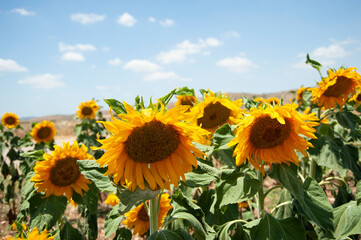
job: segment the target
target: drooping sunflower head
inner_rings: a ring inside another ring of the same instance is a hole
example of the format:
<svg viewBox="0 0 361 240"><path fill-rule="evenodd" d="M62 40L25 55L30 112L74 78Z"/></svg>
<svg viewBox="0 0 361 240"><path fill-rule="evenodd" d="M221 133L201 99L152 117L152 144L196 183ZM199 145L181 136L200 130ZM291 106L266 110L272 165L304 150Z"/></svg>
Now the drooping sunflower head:
<svg viewBox="0 0 361 240"><path fill-rule="evenodd" d="M56 130L54 125L52 122L44 120L44 121L35 125L30 133L30 134L34 140L38 143L45 142L49 142L53 140L55 135L56 135Z"/></svg>
<svg viewBox="0 0 361 240"><path fill-rule="evenodd" d="M14 113L6 113L2 116L1 121L2 125L8 128L9 129L16 128L19 124L19 117Z"/></svg>
<svg viewBox="0 0 361 240"><path fill-rule="evenodd" d="M264 101L267 103L274 106L275 105L279 105L280 103L280 102L279 98L275 97L271 97L269 98L268 98Z"/></svg>
<svg viewBox="0 0 361 240"><path fill-rule="evenodd" d="M144 206L144 202L138 206L125 214L126 219L122 222L128 229L130 229L134 227L133 231L133 235L137 234L142 235L148 231L150 227L149 217L147 212ZM174 206L170 205L171 199L170 199L168 194L166 193L162 194L160 202L160 207L157 220L158 220L158 228L159 228L163 225L164 219L167 215L170 209L174 208L172 207ZM148 201L145 203L148 204Z"/></svg>
<svg viewBox="0 0 361 240"><path fill-rule="evenodd" d="M237 124L242 117L244 111L239 107L243 105L242 98L234 101L230 101L228 97L224 95L220 95L216 96L212 91L208 90L209 93L205 93L204 97L204 101L198 104L191 109L190 115L190 121L194 123L211 132L214 132L220 127L227 123L231 124Z"/></svg>
<svg viewBox="0 0 361 240"><path fill-rule="evenodd" d="M63 147L58 146L54 146L54 151L49 154L45 153L43 156L45 160L36 162L34 169L36 175L30 179L34 182L38 192L45 192L45 198L52 194L56 196L65 195L70 200L73 194L73 190L82 195L84 190L85 192L89 190L88 184L91 182L82 175L76 160L94 159L87 151L87 148L83 145L79 146L75 140L72 146L68 143L63 143Z"/></svg>
<svg viewBox="0 0 361 240"><path fill-rule="evenodd" d="M356 72L356 68L349 68L345 69L341 68L338 71L328 70L328 77L319 82L317 87L308 89L312 92L312 99L313 103L318 104L320 107L323 106L327 109L331 108L336 107L336 103L342 109L348 99L349 95L355 93L357 88L361 86L361 76Z"/></svg>
<svg viewBox="0 0 361 240"><path fill-rule="evenodd" d="M140 113L123 101L127 114L118 114L118 117L123 120L115 119L112 115L112 122L101 122L112 134L109 138L102 140L98 139L102 146L94 149L103 149L106 151L102 157L97 160L101 167L108 165L108 171L104 174L112 175L115 183L119 182L134 191L137 186L145 191L146 181L152 190L160 188L165 188L169 189L171 183L177 186L181 176L184 181L185 179L184 174L192 170L192 166L197 167L197 161L195 156L202 157L204 153L195 148L192 142L198 142L204 144L210 143L205 138L208 132L196 126L182 121L188 106L179 106L165 111L163 104L158 112L158 108L152 109L143 109Z"/></svg>
<svg viewBox="0 0 361 240"><path fill-rule="evenodd" d="M303 98L303 94L307 88L305 87L300 87L297 91L296 96L296 100L300 103L302 102Z"/></svg>
<svg viewBox="0 0 361 240"><path fill-rule="evenodd" d="M114 194L112 193L108 195L106 200L103 202L106 204L108 204L114 207L115 206L119 203L119 198Z"/></svg>
<svg viewBox="0 0 361 240"><path fill-rule="evenodd" d="M85 102L81 102L81 103L78 108L77 114L80 119L94 119L97 111L98 111L100 107L97 104L94 100L92 100Z"/></svg>
<svg viewBox="0 0 361 240"><path fill-rule="evenodd" d="M317 119L313 114L305 115L296 111L298 104L287 104L284 106L273 106L268 105L265 109L261 108L255 108L251 109L250 113L240 124L237 130L236 136L229 144L230 146L237 145L234 151L234 156L236 156L236 163L238 166L245 162L246 158L256 169L258 169L264 174L264 162L270 166L274 163L284 163L288 164L291 162L298 165L299 160L294 150L297 150L306 156L306 150L313 145L301 136L302 135L311 138L316 138L313 132L317 131L313 127L318 125Z"/></svg>
<svg viewBox="0 0 361 240"><path fill-rule="evenodd" d="M178 95L177 98L177 103L176 101L175 106L184 105L191 106L191 107L195 105L197 102L197 98L195 96L191 95Z"/></svg>

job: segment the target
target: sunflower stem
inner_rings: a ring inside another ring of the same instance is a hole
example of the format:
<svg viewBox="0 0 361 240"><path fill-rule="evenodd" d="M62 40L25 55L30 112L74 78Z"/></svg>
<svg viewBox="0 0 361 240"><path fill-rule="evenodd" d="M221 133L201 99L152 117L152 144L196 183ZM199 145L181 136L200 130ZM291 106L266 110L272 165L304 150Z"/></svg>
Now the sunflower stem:
<svg viewBox="0 0 361 240"><path fill-rule="evenodd" d="M158 223L157 219L158 217L158 213L157 204L158 206L157 198L152 198L154 199L150 199L149 204L149 210L150 228L150 235L151 235L158 230Z"/></svg>
<svg viewBox="0 0 361 240"><path fill-rule="evenodd" d="M260 181L261 185L261 186L258 191L258 218L261 218L261 215L263 215L264 205L264 198L263 181L263 173L262 175L261 171L259 171L257 172L258 176L258 180Z"/></svg>

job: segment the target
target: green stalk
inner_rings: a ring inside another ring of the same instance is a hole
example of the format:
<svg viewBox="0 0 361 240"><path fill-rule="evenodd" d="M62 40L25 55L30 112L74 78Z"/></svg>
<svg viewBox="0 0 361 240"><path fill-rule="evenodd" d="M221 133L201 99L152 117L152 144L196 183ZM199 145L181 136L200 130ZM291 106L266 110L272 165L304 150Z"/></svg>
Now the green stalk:
<svg viewBox="0 0 361 240"><path fill-rule="evenodd" d="M312 158L311 157L310 170L310 177L315 178L316 170L316 161ZM317 115L317 116L320 120L321 114L321 108L318 108Z"/></svg>
<svg viewBox="0 0 361 240"><path fill-rule="evenodd" d="M259 171L257 172L258 176L258 180L260 181L261 185L260 189L258 191L258 218L261 218L262 213L263 215L264 205L264 198L263 181L263 174Z"/></svg>
<svg viewBox="0 0 361 240"><path fill-rule="evenodd" d="M149 210L150 228L150 235L151 235L158 230L158 220L157 222L158 215L158 211L157 207L158 203L156 198L152 198L154 199L150 199L149 204Z"/></svg>

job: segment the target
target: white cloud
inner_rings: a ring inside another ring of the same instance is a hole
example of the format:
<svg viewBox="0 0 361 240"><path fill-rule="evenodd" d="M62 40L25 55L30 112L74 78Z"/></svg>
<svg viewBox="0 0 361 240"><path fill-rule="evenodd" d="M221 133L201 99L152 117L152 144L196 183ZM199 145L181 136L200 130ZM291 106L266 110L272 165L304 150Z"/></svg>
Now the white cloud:
<svg viewBox="0 0 361 240"><path fill-rule="evenodd" d="M42 88L47 89L56 88L64 86L66 84L59 80L63 77L61 75L57 75L47 74L49 73L46 74L38 75L31 77L26 78L17 82L20 84L28 84L35 88Z"/></svg>
<svg viewBox="0 0 361 240"><path fill-rule="evenodd" d="M156 19L153 17L149 17L148 20L150 22L156 22Z"/></svg>
<svg viewBox="0 0 361 240"><path fill-rule="evenodd" d="M329 59L342 58L350 54L344 50L340 45L336 44L331 44L330 46L326 47L320 47L314 50L311 54L312 57L316 59L318 58L325 59Z"/></svg>
<svg viewBox="0 0 361 240"><path fill-rule="evenodd" d="M106 18L106 15L100 15L92 13L87 14L83 13L75 13L77 14L73 14L70 16L71 20L78 22L79 22L84 25L93 23L97 22L102 21Z"/></svg>
<svg viewBox="0 0 361 240"><path fill-rule="evenodd" d="M224 44L216 38L208 38L206 39L199 39L197 43L193 43L188 40L185 40L181 43L177 44L175 48L168 51L163 52L163 51L157 55L156 59L162 63L164 64L175 63L179 63L183 62L187 59L187 55L199 54L203 50L210 47L218 47Z"/></svg>
<svg viewBox="0 0 361 240"><path fill-rule="evenodd" d="M118 24L129 27L132 27L137 21L133 16L126 12L123 15L119 16L118 20Z"/></svg>
<svg viewBox="0 0 361 240"><path fill-rule="evenodd" d="M238 32L234 31L229 31L227 32L223 34L222 33L222 37L228 37L239 38L240 36L240 34Z"/></svg>
<svg viewBox="0 0 361 240"><path fill-rule="evenodd" d="M132 60L125 64L123 68L126 70L131 70L135 72L152 72L160 70L161 68L160 66L147 60L140 60L134 59L136 60Z"/></svg>
<svg viewBox="0 0 361 240"><path fill-rule="evenodd" d="M116 66L121 65L122 61L118 58L114 58L116 59L109 60L108 63L109 65L113 65Z"/></svg>
<svg viewBox="0 0 361 240"><path fill-rule="evenodd" d="M82 54L75 52L67 52L62 55L61 60L66 61L76 61L80 62L85 60L85 58Z"/></svg>
<svg viewBox="0 0 361 240"><path fill-rule="evenodd" d="M96 47L90 44L83 44L69 45L62 42L59 42L58 45L59 51L95 51L96 49Z"/></svg>
<svg viewBox="0 0 361 240"><path fill-rule="evenodd" d="M161 20L158 22L162 25L160 26L167 27L172 26L174 24L174 20L170 19L164 19L166 20Z"/></svg>
<svg viewBox="0 0 361 240"><path fill-rule="evenodd" d="M15 61L11 59L1 59L0 57L0 72L24 72L28 71L27 68L21 66Z"/></svg>
<svg viewBox="0 0 361 240"><path fill-rule="evenodd" d="M13 9L12 12L14 12L24 16L31 16L36 15L35 12L31 12L26 10L27 9L21 8L15 8L17 9Z"/></svg>
<svg viewBox="0 0 361 240"><path fill-rule="evenodd" d="M233 72L241 73L249 71L252 69L258 68L258 65L254 64L253 62L246 58L236 57L232 58L226 58L221 60L216 63L217 66L223 67Z"/></svg>

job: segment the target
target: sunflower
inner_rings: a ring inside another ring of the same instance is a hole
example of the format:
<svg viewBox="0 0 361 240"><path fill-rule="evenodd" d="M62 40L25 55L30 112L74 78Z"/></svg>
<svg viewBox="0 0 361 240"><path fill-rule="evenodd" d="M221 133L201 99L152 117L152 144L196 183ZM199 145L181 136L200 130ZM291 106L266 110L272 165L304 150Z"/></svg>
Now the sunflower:
<svg viewBox="0 0 361 240"><path fill-rule="evenodd" d="M36 226L28 235L27 238L19 237L15 239L20 240L53 240L54 238L54 236L49 236L48 238L48 233L46 229L41 232L41 235L39 232ZM7 240L14 240L14 238L10 237L8 237Z"/></svg>
<svg viewBox="0 0 361 240"><path fill-rule="evenodd" d="M261 104L265 101L262 97L257 97L253 99L253 101L258 102Z"/></svg>
<svg viewBox="0 0 361 240"><path fill-rule="evenodd" d="M183 105L187 105L192 107L193 106L196 104L197 100L198 99L194 96L190 95L178 95L177 98L178 99L176 103L175 102L175 106Z"/></svg>
<svg viewBox="0 0 361 240"><path fill-rule="evenodd" d="M297 91L296 96L296 100L297 100L299 104L301 104L303 99L303 94L307 88L305 87L300 87Z"/></svg>
<svg viewBox="0 0 361 240"><path fill-rule="evenodd" d="M54 125L52 122L44 120L40 123L36 124L33 128L30 134L37 143L45 142L49 142L53 140L56 133L56 130Z"/></svg>
<svg viewBox="0 0 361 240"><path fill-rule="evenodd" d="M265 102L272 105L279 105L280 104L280 100L276 97L272 97L265 99Z"/></svg>
<svg viewBox="0 0 361 240"><path fill-rule="evenodd" d="M341 110L346 102L350 94L355 94L357 87L361 87L361 76L356 72L356 68L351 68L343 69L341 68L336 72L330 69L328 71L328 77L319 82L317 88L312 88L308 89L312 92L312 99L313 103L323 106L327 109L335 107L337 102Z"/></svg>
<svg viewBox="0 0 361 240"><path fill-rule="evenodd" d="M92 100L85 102L81 102L81 103L78 108L77 114L80 119L94 119L96 113L99 109L100 108L94 100Z"/></svg>
<svg viewBox="0 0 361 240"><path fill-rule="evenodd" d="M137 234L142 235L148 231L150 227L149 217L147 212L144 206L144 202L138 206L125 214L126 219L121 222L129 229L133 227L134 227L134 230L133 235ZM163 225L164 219L167 215L168 211L174 207L170 204L171 200L169 197L169 195L165 193L166 194L162 194L160 202L160 206L158 216L158 228L159 228ZM148 204L148 201L145 203Z"/></svg>
<svg viewBox="0 0 361 240"><path fill-rule="evenodd" d="M106 200L103 202L106 204L108 204L114 207L115 206L119 203L119 198L114 194L112 193L108 195Z"/></svg>
<svg viewBox="0 0 361 240"><path fill-rule="evenodd" d="M287 163L291 162L298 165L299 160L294 150L300 151L304 156L308 148L314 146L298 134L301 134L310 138L316 138L313 132L317 131L312 127L319 125L317 116L315 118L315 113L307 115L299 113L295 109L299 106L296 104L287 104L284 106L273 106L267 105L265 109L261 108L252 108L249 115L241 122L237 129L236 136L228 145L231 146L238 144L233 152L236 157L236 164L239 166L244 163L246 159L257 169L259 169L264 175L264 168L263 161L270 166L273 163Z"/></svg>
<svg viewBox="0 0 361 240"><path fill-rule="evenodd" d="M34 170L36 175L30 179L34 182L38 192L45 192L47 197L51 194L58 196L64 195L70 200L73 194L73 190L82 195L82 190L87 191L89 190L88 184L91 182L82 175L77 164L77 160L94 159L87 151L87 149L84 144L80 147L75 140L72 146L68 143L63 143L63 148L59 146L54 146L54 151L49 154L45 153L43 156L45 161L37 161Z"/></svg>
<svg viewBox="0 0 361 240"><path fill-rule="evenodd" d="M17 127L19 124L19 117L14 113L6 113L2 116L1 121L2 125L10 129Z"/></svg>
<svg viewBox="0 0 361 240"><path fill-rule="evenodd" d="M190 116L190 121L202 127L202 128L214 133L218 128L227 123L231 124L236 124L243 116L244 111L239 108L243 103L242 99L239 99L233 102L229 100L227 96L216 96L212 91L208 90L209 94L205 93L203 102L198 104L191 109Z"/></svg>
<svg viewBox="0 0 361 240"><path fill-rule="evenodd" d="M192 166L197 167L197 161L195 156L202 157L204 153L195 148L192 142L198 142L204 144L210 143L204 137L208 132L196 126L181 121L185 116L185 111L190 107L186 106L178 106L166 112L162 104L160 110L144 109L139 112L123 101L127 114L118 114L118 117L123 120L117 120L112 116L112 122L101 122L113 135L106 139L102 140L98 139L102 146L94 149L102 149L106 150L103 156L97 160L101 167L108 165L108 170L104 175L113 175L115 183L121 182L122 185L126 185L133 192L137 186L145 191L145 180L153 191L159 187L169 189L171 183L177 186L181 176L185 181L184 173L192 170Z"/></svg>
<svg viewBox="0 0 361 240"><path fill-rule="evenodd" d="M349 99L349 102L353 102L351 101L355 102L355 107L357 107L361 105L361 92L359 92L355 94Z"/></svg>

